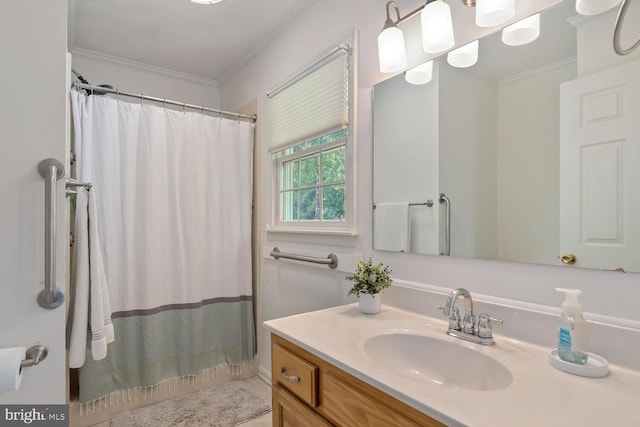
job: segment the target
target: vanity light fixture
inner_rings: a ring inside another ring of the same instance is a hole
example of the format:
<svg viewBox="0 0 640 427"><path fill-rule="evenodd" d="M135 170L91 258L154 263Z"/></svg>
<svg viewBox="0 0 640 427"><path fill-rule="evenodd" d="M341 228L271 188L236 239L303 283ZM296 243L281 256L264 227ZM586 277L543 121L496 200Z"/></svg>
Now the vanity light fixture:
<svg viewBox="0 0 640 427"><path fill-rule="evenodd" d="M223 0L191 0L191 2L199 4L215 4L220 2Z"/></svg>
<svg viewBox="0 0 640 427"><path fill-rule="evenodd" d="M397 25L401 20L398 5L393 1L389 1L386 6L387 19L381 32L378 37L379 64L381 73L391 73L399 71L407 67L407 60L405 44L403 32L399 29ZM394 23L390 16L390 8L395 8L397 19Z"/></svg>
<svg viewBox="0 0 640 427"><path fill-rule="evenodd" d="M420 13L423 48L425 53L440 53L452 48L455 44L453 25L450 7L444 0L426 0L425 5L418 8L402 18L397 5L393 0L386 3L386 20L378 39L378 47L380 71L384 73L391 73L399 71L407 67L407 57L404 36L398 25ZM515 14L515 0L461 0L467 7L476 7L476 25L483 27L497 26L511 19ZM391 19L391 8L396 10L396 21Z"/></svg>
<svg viewBox="0 0 640 427"><path fill-rule="evenodd" d="M444 1L428 1L421 13L421 24L423 47L424 53L439 53L451 48L455 45L453 26L450 8Z"/></svg>
<svg viewBox="0 0 640 427"><path fill-rule="evenodd" d="M466 68L474 65L478 61L478 56L479 40L476 40L463 46L448 53L447 58L447 62L452 66L459 68Z"/></svg>
<svg viewBox="0 0 640 427"><path fill-rule="evenodd" d="M420 85L429 83L431 81L433 73L433 59L422 64L417 66L410 69L405 72L405 80L409 83L416 85Z"/></svg>
<svg viewBox="0 0 640 427"><path fill-rule="evenodd" d="M602 13L611 9L621 3L622 0L576 0L576 5L575 7L577 12L582 15L594 15Z"/></svg>
<svg viewBox="0 0 640 427"><path fill-rule="evenodd" d="M540 34L540 14L538 13L506 27L502 31L502 40L506 45L515 46L523 45L531 42L537 39Z"/></svg>

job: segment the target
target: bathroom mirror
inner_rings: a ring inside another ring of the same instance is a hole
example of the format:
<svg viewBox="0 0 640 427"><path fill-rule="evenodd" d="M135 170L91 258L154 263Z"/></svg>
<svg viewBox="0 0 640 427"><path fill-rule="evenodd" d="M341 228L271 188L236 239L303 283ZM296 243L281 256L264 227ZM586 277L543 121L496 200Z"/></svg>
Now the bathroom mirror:
<svg viewBox="0 0 640 427"><path fill-rule="evenodd" d="M639 169L640 165L628 165L631 150L613 147L621 138L596 127L609 128L609 121L624 110L622 103L639 95L624 96L615 91L615 67L594 74L589 69L581 75L580 64L597 63L596 48L577 51L579 36L601 30L603 39L610 39L613 29L600 23L607 17L576 17L574 2L566 1L541 13L540 37L527 45L509 46L501 41L501 31L480 39L478 62L469 68L455 68L448 64L446 54L434 60L432 81L423 85L410 85L402 73L374 86L373 223L373 246L378 250L605 269L640 270L640 210L627 194L638 194L639 176L623 176L622 168ZM573 110L592 116L593 131L572 128L576 116ZM600 139L586 148L567 147L565 140L583 140L597 134ZM595 79L602 89L584 89Z"/></svg>

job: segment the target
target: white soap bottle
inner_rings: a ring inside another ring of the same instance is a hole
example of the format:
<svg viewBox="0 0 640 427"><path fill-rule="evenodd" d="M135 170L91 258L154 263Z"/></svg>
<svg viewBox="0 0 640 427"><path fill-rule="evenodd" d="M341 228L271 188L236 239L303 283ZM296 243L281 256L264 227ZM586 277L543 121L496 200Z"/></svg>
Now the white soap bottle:
<svg viewBox="0 0 640 427"><path fill-rule="evenodd" d="M583 308L578 298L582 292L578 289L572 289L556 288L556 291L565 293L565 300L562 305L562 313L558 321L558 355L564 361L576 364L583 365L588 362L586 321L583 316Z"/></svg>

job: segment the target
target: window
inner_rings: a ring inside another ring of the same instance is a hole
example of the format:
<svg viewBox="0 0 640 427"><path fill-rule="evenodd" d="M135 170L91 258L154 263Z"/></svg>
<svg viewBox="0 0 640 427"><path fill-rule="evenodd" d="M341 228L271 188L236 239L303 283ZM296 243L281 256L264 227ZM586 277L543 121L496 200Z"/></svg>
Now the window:
<svg viewBox="0 0 640 427"><path fill-rule="evenodd" d="M349 165L352 135L349 131L350 92L352 88L350 70L350 47L340 46L302 73L268 95L270 138L269 144L273 168L273 192L272 229L325 230L350 231L352 211L352 175Z"/></svg>
<svg viewBox="0 0 640 427"><path fill-rule="evenodd" d="M345 150L348 130L344 129L303 143L277 153L281 157L277 160L278 180L278 217L280 222L329 221L339 222L345 220Z"/></svg>

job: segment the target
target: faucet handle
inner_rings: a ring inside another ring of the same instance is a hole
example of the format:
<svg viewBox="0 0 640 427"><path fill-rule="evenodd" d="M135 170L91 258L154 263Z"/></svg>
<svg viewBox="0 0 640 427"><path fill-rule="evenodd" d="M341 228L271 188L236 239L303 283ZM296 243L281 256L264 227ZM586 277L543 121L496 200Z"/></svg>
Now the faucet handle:
<svg viewBox="0 0 640 427"><path fill-rule="evenodd" d="M451 310L451 315L447 317L449 321L449 330L454 330L458 331L462 330L461 322L461 318L459 313L459 309L457 307L453 307L452 312ZM444 307L440 306L436 307L441 310L444 310Z"/></svg>
<svg viewBox="0 0 640 427"><path fill-rule="evenodd" d="M477 335L482 338L492 338L492 327L491 322L496 323L501 325L504 323L502 319L495 318L485 313L479 315L478 326L477 331Z"/></svg>

